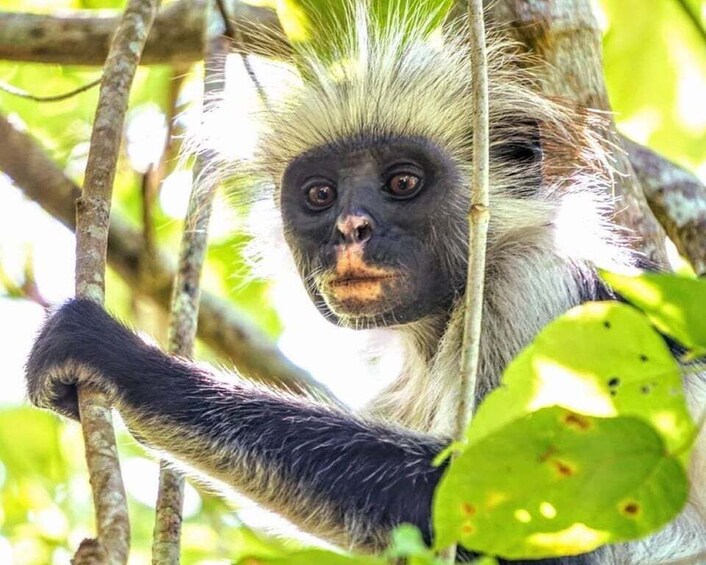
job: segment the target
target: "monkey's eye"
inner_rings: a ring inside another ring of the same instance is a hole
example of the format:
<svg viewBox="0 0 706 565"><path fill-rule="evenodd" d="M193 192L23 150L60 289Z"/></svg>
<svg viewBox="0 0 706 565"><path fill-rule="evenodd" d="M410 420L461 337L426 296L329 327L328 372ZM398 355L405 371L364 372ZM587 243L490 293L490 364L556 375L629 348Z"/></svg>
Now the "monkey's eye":
<svg viewBox="0 0 706 565"><path fill-rule="evenodd" d="M331 206L336 199L337 195L336 189L332 185L326 184L316 184L311 186L307 189L306 196L307 203L309 207L315 210L322 210Z"/></svg>
<svg viewBox="0 0 706 565"><path fill-rule="evenodd" d="M418 192L421 187L421 178L415 175L408 173L400 173L393 176L388 180L385 186L385 190L397 198L408 198L413 196Z"/></svg>

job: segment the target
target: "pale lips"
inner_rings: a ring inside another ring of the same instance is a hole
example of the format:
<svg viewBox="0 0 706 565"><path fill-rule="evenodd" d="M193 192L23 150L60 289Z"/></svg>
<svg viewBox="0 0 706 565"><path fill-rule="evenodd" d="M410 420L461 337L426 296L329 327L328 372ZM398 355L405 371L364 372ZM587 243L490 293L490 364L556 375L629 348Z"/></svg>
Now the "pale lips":
<svg viewBox="0 0 706 565"><path fill-rule="evenodd" d="M374 274L369 272L357 272L356 274L348 273L330 278L327 282L330 294L338 301L347 301L354 300L360 302L377 301L383 296L384 283L392 281L400 276L387 273Z"/></svg>
<svg viewBox="0 0 706 565"><path fill-rule="evenodd" d="M339 247L337 251L337 259L334 272L327 275L322 282L334 299L341 302L346 301L366 302L380 299L385 289L384 283L393 281L401 275L391 268L386 268L369 265L363 257L363 244L353 244Z"/></svg>

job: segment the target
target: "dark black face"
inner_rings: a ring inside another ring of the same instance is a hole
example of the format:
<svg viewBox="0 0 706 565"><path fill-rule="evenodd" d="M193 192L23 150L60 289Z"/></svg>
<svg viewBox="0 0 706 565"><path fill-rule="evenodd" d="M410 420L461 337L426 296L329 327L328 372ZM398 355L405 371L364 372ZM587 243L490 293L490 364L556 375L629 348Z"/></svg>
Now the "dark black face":
<svg viewBox="0 0 706 565"><path fill-rule="evenodd" d="M465 205L454 200L454 195L466 194L455 166L438 148L429 142L413 138L344 141L333 146L315 149L292 162L283 175L281 190L281 205L286 237L310 296L322 314L335 323L355 327L407 324L436 312L447 311L463 283L463 273L449 266L448 251L442 250L444 234L450 234L452 225L465 225L465 218L457 217Z"/></svg>

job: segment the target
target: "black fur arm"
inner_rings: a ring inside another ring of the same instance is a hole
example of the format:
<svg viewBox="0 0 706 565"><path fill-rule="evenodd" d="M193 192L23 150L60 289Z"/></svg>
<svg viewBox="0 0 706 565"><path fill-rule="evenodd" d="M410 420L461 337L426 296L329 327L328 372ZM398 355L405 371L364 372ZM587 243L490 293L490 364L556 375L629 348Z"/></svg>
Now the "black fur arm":
<svg viewBox="0 0 706 565"><path fill-rule="evenodd" d="M344 412L233 380L225 381L191 363L167 355L144 342L91 301L76 301L66 304L47 322L34 346L27 364L28 394L33 403L73 418L78 418L75 383L96 387L108 393L133 433L150 446L167 453L197 471L226 484L285 517L304 530L342 546L364 551L378 551L387 545L390 529L403 522L415 524L430 540L430 510L433 491L444 470L431 465L432 458L445 446L442 440L364 421ZM536 561L532 564L581 565L597 563L592 555ZM462 551L458 556L464 560L472 556Z"/></svg>
<svg viewBox="0 0 706 565"><path fill-rule="evenodd" d="M76 393L73 384L78 381L107 391L131 430L143 441L157 449L165 451L203 473L225 483L284 516L303 529L342 545L369 550L384 547L390 528L402 522L414 523L429 535L429 513L433 490L443 470L431 466L431 460L444 447L441 441L366 423L342 412L238 382L226 382L185 361L170 357L145 343L90 301L69 302L47 323L35 345L27 365L29 396L34 403L76 418Z"/></svg>

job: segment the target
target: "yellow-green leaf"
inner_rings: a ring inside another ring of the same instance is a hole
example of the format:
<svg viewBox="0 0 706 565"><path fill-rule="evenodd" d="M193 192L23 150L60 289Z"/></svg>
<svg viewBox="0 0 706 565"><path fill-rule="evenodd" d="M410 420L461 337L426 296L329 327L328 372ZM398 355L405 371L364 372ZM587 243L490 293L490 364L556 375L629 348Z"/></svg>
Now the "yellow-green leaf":
<svg viewBox="0 0 706 565"><path fill-rule="evenodd" d="M633 417L601 418L587 416L559 407L550 407L522 416L472 444L452 463L437 489L434 502L434 529L438 548L457 541L468 549L507 558L534 558L576 554L590 551L602 545L643 536L666 524L680 511L687 499L688 485L685 470L678 458L669 454L660 435L645 421Z"/></svg>
<svg viewBox="0 0 706 565"><path fill-rule="evenodd" d="M706 280L688 278L665 274L645 273L638 276L627 276L602 271L601 276L605 281L630 302L642 310L659 330L673 338L689 349L697 356L706 354Z"/></svg>

